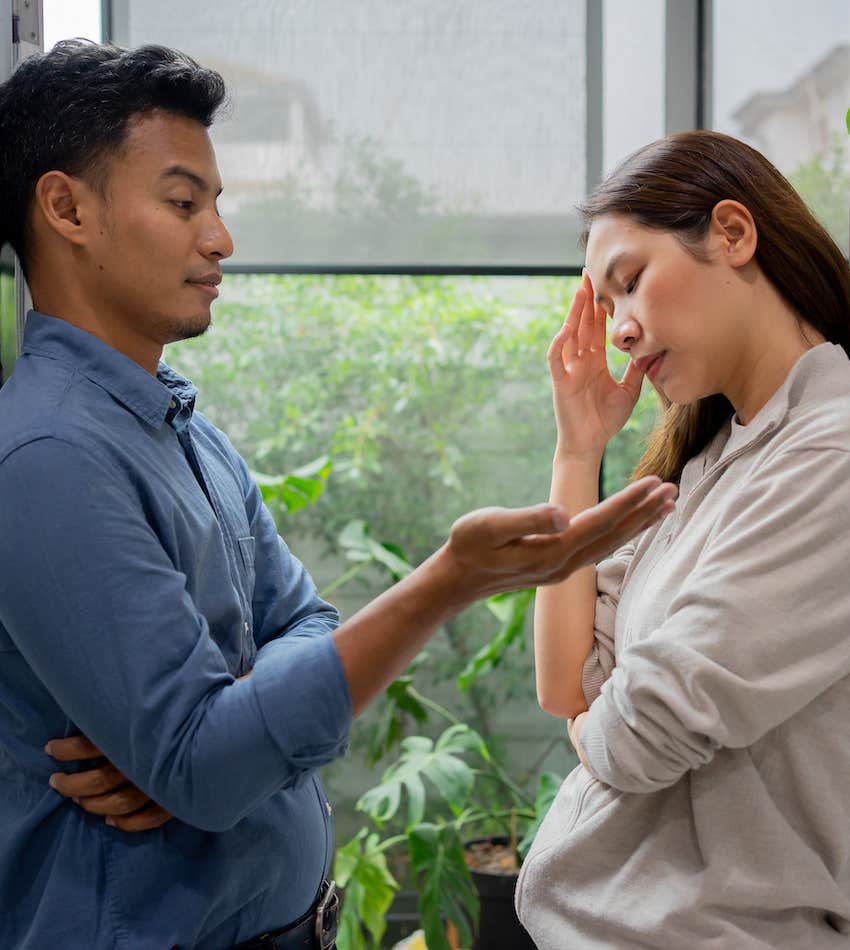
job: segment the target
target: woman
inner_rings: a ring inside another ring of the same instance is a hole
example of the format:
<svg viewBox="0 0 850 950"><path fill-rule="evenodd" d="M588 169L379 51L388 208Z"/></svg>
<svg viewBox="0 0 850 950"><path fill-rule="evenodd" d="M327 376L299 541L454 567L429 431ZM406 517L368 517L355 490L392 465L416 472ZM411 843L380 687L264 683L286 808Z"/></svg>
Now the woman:
<svg viewBox="0 0 850 950"><path fill-rule="evenodd" d="M632 155L585 204L587 271L563 327L549 349L558 435L551 498L575 512L594 503L604 444L626 423L646 375L671 404L635 475L653 473L680 483L677 510L598 566L537 594L535 633L538 696L544 710L571 719L570 733L582 761L561 788L524 865L517 892L518 913L540 949L714 947L732 950L847 947L850 934L850 575L850 270L839 250L780 173L755 150L720 133L694 132L665 138ZM604 352L606 314L612 341L632 358L621 383L609 377Z"/></svg>

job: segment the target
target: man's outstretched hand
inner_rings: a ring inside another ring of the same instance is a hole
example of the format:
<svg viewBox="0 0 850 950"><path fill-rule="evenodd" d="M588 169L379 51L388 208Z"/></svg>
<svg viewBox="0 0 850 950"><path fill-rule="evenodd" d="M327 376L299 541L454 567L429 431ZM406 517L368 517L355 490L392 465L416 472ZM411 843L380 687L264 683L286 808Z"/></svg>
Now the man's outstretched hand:
<svg viewBox="0 0 850 950"><path fill-rule="evenodd" d="M170 813L150 799L147 795L134 785L111 763L107 761L86 771L74 773L54 772L50 779L50 785L60 794L71 799L82 809L92 814L103 816L108 824L128 832L151 830L161 826L172 817ZM60 762L80 761L101 758L103 753L83 735L51 740L45 749L48 755Z"/></svg>
<svg viewBox="0 0 850 950"><path fill-rule="evenodd" d="M583 566L597 561L671 510L677 491L674 485L662 483L657 477L649 476L633 484L599 504L569 519L563 510L552 504L523 509L486 508L471 512L455 522L444 552L466 590L475 592L476 598L512 589L556 583Z"/></svg>
<svg viewBox="0 0 850 950"><path fill-rule="evenodd" d="M672 510L676 487L651 476L637 482L598 505L569 518L564 510L552 504L522 509L486 508L465 514L453 526L448 541L411 574L353 615L333 635L349 688L353 711L356 716L407 666L442 622L480 598L511 590L556 583L584 565L593 563Z"/></svg>

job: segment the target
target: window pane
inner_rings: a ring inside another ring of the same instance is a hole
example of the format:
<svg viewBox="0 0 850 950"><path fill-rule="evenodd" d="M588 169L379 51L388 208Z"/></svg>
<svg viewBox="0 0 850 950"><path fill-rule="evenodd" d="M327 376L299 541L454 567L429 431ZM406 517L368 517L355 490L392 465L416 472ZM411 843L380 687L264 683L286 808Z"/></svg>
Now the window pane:
<svg viewBox="0 0 850 950"><path fill-rule="evenodd" d="M211 3L206 0L185 0L175 18L173 0L115 0L113 38L121 44L167 43L222 71L232 89L233 116L212 130L225 185L222 208L236 241L235 261L245 264L348 266L563 266L580 262L573 208L585 189L585 0L542 0L530 6L520 0L414 0L401 4L387 0L311 0Z"/></svg>
<svg viewBox="0 0 850 950"><path fill-rule="evenodd" d="M642 0L637 4L630 0L606 0L603 6L604 80L604 137L603 154L604 172L608 175L630 152L664 135L664 68L665 0ZM641 42L633 42L638 35Z"/></svg>
<svg viewBox="0 0 850 950"><path fill-rule="evenodd" d="M714 0L713 92L714 128L742 138L758 148L792 180L845 251L848 245L848 193L850 189L850 143L843 121L850 102L850 4L845 0L821 0L802 6L792 0Z"/></svg>

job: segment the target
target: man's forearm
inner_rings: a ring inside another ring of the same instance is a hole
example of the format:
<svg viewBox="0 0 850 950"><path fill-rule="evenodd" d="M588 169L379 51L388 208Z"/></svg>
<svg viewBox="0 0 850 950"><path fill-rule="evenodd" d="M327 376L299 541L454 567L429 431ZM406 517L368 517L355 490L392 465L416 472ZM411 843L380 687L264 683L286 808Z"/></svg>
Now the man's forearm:
<svg viewBox="0 0 850 950"><path fill-rule="evenodd" d="M372 699L382 692L391 681L401 674L443 622L476 599L473 591L464 599L453 589L445 548L441 548L407 577L365 606L334 632L334 640L349 687L354 715L359 715Z"/></svg>

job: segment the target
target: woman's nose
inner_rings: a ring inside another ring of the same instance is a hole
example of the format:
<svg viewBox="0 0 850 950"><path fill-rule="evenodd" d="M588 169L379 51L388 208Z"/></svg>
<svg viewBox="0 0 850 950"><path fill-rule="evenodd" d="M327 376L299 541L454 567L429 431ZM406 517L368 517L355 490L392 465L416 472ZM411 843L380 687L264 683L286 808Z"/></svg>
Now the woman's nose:
<svg viewBox="0 0 850 950"><path fill-rule="evenodd" d="M625 352L629 352L634 345L640 338L641 333L639 324L632 316L628 315L618 319L615 313L614 321L610 333L610 338L613 344L619 349Z"/></svg>

